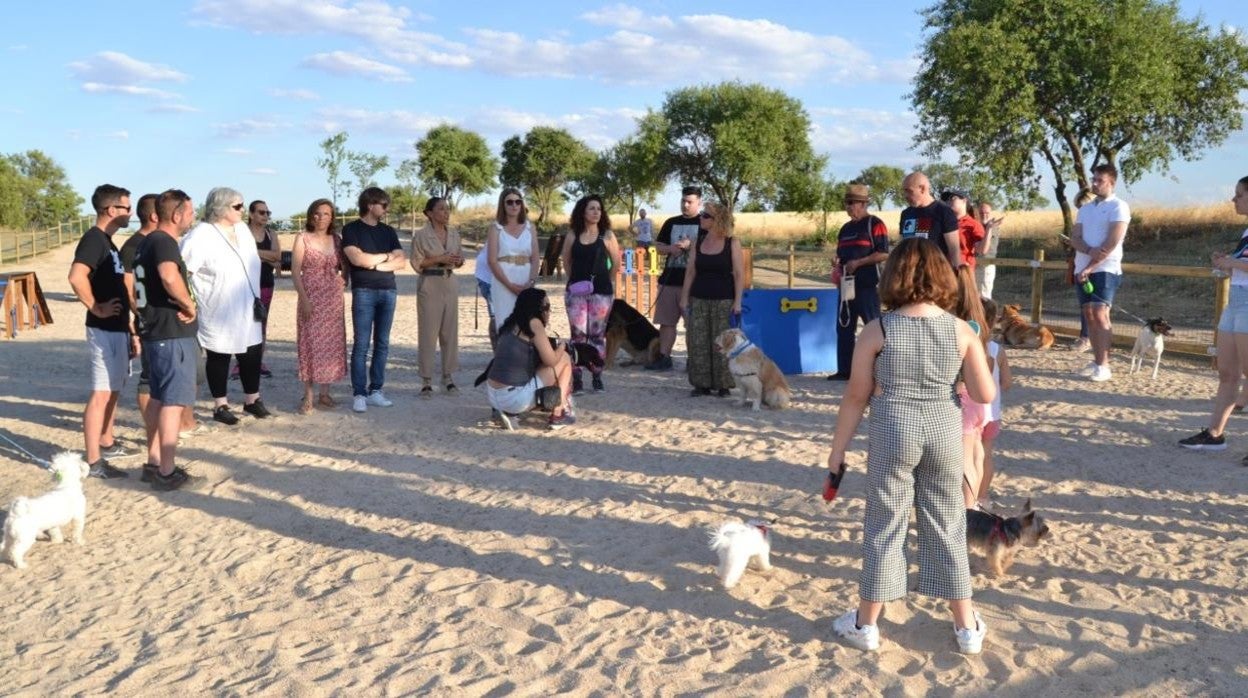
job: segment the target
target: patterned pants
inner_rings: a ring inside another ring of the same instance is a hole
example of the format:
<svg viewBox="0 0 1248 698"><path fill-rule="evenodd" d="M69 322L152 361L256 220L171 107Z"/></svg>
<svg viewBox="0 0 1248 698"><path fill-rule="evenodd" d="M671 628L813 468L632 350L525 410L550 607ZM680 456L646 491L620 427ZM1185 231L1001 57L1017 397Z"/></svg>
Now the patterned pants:
<svg viewBox="0 0 1248 698"><path fill-rule="evenodd" d="M614 295L596 294L577 296L565 293L565 300L572 342L587 343L595 347L602 356L606 356L606 325L614 300ZM581 375L581 368L577 365L574 369L574 375Z"/></svg>
<svg viewBox="0 0 1248 698"><path fill-rule="evenodd" d="M691 298L686 336L688 357L687 364L689 383L696 388L716 390L734 388L735 383L729 370L726 358L714 349L714 342L718 335L730 327L730 318L733 303L732 299L714 300Z"/></svg>
<svg viewBox="0 0 1248 698"><path fill-rule="evenodd" d="M918 536L919 594L947 599L966 599L972 596L966 545L966 514L961 488L963 461L960 408L953 399L931 402L921 402L876 396L871 399L869 437L867 505L864 524L863 559L859 593L864 600L884 602L902 598L906 593L907 567L905 552L911 507L916 510Z"/></svg>

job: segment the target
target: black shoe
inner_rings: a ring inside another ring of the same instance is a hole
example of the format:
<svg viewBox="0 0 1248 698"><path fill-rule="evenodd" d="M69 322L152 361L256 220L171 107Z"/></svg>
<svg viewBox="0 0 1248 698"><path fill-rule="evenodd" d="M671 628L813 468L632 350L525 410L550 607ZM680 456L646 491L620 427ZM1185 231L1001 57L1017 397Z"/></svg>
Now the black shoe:
<svg viewBox="0 0 1248 698"><path fill-rule="evenodd" d="M827 376L825 380L832 381L848 381L850 377L849 374L845 373L838 372Z"/></svg>
<svg viewBox="0 0 1248 698"><path fill-rule="evenodd" d="M691 396L696 397L703 396L707 396L711 395L711 389L707 388L693 388L690 393Z"/></svg>
<svg viewBox="0 0 1248 698"><path fill-rule="evenodd" d="M272 416L272 415L263 404L262 400L258 399L253 402L252 404L244 404L243 411L258 419L263 419Z"/></svg>
<svg viewBox="0 0 1248 698"><path fill-rule="evenodd" d="M128 478L128 473L111 465L105 458L102 457L93 463L89 464L90 469L89 476L104 479L113 479Z"/></svg>
<svg viewBox="0 0 1248 698"><path fill-rule="evenodd" d="M124 458L135 454L135 452L130 450L118 439L113 445L107 447L100 445L100 454L102 458Z"/></svg>
<svg viewBox="0 0 1248 698"><path fill-rule="evenodd" d="M666 355L659 355L654 362L647 364L644 368L645 370L658 371L672 370L673 364L671 357Z"/></svg>
<svg viewBox="0 0 1248 698"><path fill-rule="evenodd" d="M259 372L262 377L271 378L273 374L271 370L266 367L262 367Z"/></svg>
<svg viewBox="0 0 1248 698"><path fill-rule="evenodd" d="M1213 437L1207 428L1195 435L1184 439L1177 442L1183 447L1196 450L1225 450L1227 446L1226 443L1225 435Z"/></svg>
<svg viewBox="0 0 1248 698"><path fill-rule="evenodd" d="M140 477L141 482L150 483L159 475L159 465L152 463L148 463L143 466L141 478ZM186 471L179 467L175 467L174 472L186 475Z"/></svg>
<svg viewBox="0 0 1248 698"><path fill-rule="evenodd" d="M572 393L575 395L579 395L584 393L583 378L579 375L573 375L573 386Z"/></svg>
<svg viewBox="0 0 1248 698"><path fill-rule="evenodd" d="M730 395L730 390L726 388L722 388L717 391L717 396L721 398L726 397Z"/></svg>
<svg viewBox="0 0 1248 698"><path fill-rule="evenodd" d="M598 392L603 392L605 389L601 375L593 375L591 384L593 391Z"/></svg>
<svg viewBox="0 0 1248 698"><path fill-rule="evenodd" d="M202 484L206 479L201 476L193 476L181 468L176 468L168 477L156 472L150 482L151 488L158 491L172 491L180 489L193 489Z"/></svg>
<svg viewBox="0 0 1248 698"><path fill-rule="evenodd" d="M220 405L214 409L212 416L213 420L224 424L228 426L236 425L240 420L233 414L228 405Z"/></svg>

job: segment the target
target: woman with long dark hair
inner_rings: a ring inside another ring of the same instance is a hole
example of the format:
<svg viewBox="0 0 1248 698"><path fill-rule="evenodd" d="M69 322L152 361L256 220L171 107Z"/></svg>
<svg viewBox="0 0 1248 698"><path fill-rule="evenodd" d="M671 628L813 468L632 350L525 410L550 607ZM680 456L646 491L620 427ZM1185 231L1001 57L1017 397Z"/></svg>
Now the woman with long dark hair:
<svg viewBox="0 0 1248 698"><path fill-rule="evenodd" d="M570 220L571 233L565 239L561 255L564 267L568 272L565 301L572 342L590 344L606 359L606 324L614 299L613 271L620 268L621 256L619 245L611 229L609 218L602 201L596 194L581 198L575 205ZM584 391L580 366L573 368L573 394ZM600 367L592 374L592 387L595 392L604 390Z"/></svg>
<svg viewBox="0 0 1248 698"><path fill-rule="evenodd" d="M564 342L554 341L547 334L551 309L545 290L530 288L522 290L516 299L513 310L500 327L494 358L487 375L487 395L491 405L506 428L512 428L509 416L533 409L538 406L538 390L558 385L561 402L552 408L549 424L553 430L575 423L571 399L571 361Z"/></svg>

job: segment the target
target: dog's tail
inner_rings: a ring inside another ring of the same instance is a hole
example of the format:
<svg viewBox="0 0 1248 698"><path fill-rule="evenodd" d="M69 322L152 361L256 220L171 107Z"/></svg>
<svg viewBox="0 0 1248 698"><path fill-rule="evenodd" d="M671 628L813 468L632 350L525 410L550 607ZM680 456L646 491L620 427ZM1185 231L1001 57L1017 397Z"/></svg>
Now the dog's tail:
<svg viewBox="0 0 1248 698"><path fill-rule="evenodd" d="M725 525L709 526L707 530L709 547L712 551L716 551L727 548L730 543L730 538L725 534Z"/></svg>
<svg viewBox="0 0 1248 698"><path fill-rule="evenodd" d="M1039 329L1039 349L1048 349L1054 344L1055 340L1054 334L1052 332L1049 328L1042 326Z"/></svg>
<svg viewBox="0 0 1248 698"><path fill-rule="evenodd" d="M765 403L769 406L775 409L787 409L790 405L791 398L790 391L782 387L774 387L765 394Z"/></svg>

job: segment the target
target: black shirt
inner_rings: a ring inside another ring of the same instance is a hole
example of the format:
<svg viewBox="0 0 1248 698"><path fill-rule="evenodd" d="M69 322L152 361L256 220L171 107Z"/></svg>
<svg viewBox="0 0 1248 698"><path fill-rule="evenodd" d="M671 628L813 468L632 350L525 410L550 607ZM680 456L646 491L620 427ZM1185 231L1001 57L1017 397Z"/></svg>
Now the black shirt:
<svg viewBox="0 0 1248 698"><path fill-rule="evenodd" d="M600 232L598 238L593 244L582 244L579 240L579 236L575 236L571 249L571 267L568 271L568 285L580 281L593 279L593 295L614 295L612 276L608 268L609 253Z"/></svg>
<svg viewBox="0 0 1248 698"><path fill-rule="evenodd" d="M852 260L866 258L878 252L887 254L889 250L888 233L885 224L877 216L869 215L862 219L845 223L839 231L837 249L837 258L841 265ZM858 268L854 273L856 285L861 288L877 286L879 279L876 265L870 264Z"/></svg>
<svg viewBox="0 0 1248 698"><path fill-rule="evenodd" d="M260 288L275 288L275 270L273 265L262 259L259 284ZM264 238L261 242L257 243L257 249L268 251L273 249L272 233L266 228Z"/></svg>
<svg viewBox="0 0 1248 698"><path fill-rule="evenodd" d="M936 244L948 258L949 252L944 235L948 233L958 234L957 216L949 206L938 200L924 207L908 207L902 211L900 218L900 234L903 239L917 236L927 238Z"/></svg>
<svg viewBox="0 0 1248 698"><path fill-rule="evenodd" d="M732 252L732 238L725 239L722 252L713 254L704 252L701 246L707 235L704 230L697 239L697 253L695 261L696 274L690 289L690 297L705 300L735 300L735 291Z"/></svg>
<svg viewBox="0 0 1248 698"><path fill-rule="evenodd" d="M164 231L156 230L144 237L138 248L134 266L136 298L140 307L140 335L144 341L156 341L196 336L198 320L188 323L181 322L178 318L179 307L167 293L158 270L160 263L175 262L190 293L186 269L177 241Z"/></svg>
<svg viewBox="0 0 1248 698"><path fill-rule="evenodd" d="M101 319L87 310L85 326L113 332L129 332L129 303L124 284L124 272L119 254L109 235L97 227L91 227L81 238L76 248L73 262L86 265L89 269L88 276L90 287L96 303L102 303L117 299L121 301L123 311L116 316Z"/></svg>
<svg viewBox="0 0 1248 698"><path fill-rule="evenodd" d="M368 254L387 254L401 248L395 228L383 223L373 226L358 219L344 226L342 233L342 248L353 246ZM396 289L395 275L393 271L375 271L368 267L358 267L348 261L352 288L389 289Z"/></svg>
<svg viewBox="0 0 1248 698"><path fill-rule="evenodd" d="M696 216L692 217L676 216L667 219L662 226L656 241L668 245L674 245L685 239L696 241L700 225L700 218ZM684 252L668 255L666 259L664 269L659 279L659 284L667 286L683 286L685 271L688 261L688 255Z"/></svg>

